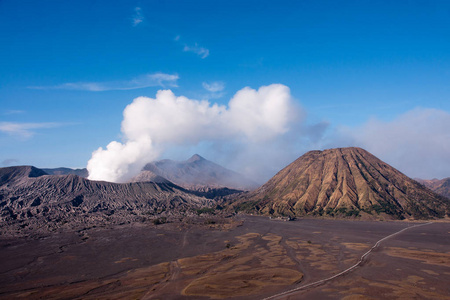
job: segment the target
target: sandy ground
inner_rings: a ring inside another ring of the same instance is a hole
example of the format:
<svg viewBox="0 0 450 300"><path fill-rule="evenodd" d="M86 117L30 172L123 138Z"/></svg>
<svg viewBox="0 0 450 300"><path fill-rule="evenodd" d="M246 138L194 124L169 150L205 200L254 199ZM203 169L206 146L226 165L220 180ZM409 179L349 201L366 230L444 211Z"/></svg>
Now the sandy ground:
<svg viewBox="0 0 450 300"><path fill-rule="evenodd" d="M20 239L5 239L0 237L0 299L186 299L262 299L334 275L356 263L362 255L378 240L413 224L405 222L384 222L308 219L287 222L260 217L240 216L229 229L209 228L205 226L178 224L167 224L156 226L140 224L118 226L113 228L92 228L75 232L62 232L38 238ZM450 295L450 223L435 223L426 226L413 228L385 241L354 271L321 285L303 290L280 299L448 299Z"/></svg>

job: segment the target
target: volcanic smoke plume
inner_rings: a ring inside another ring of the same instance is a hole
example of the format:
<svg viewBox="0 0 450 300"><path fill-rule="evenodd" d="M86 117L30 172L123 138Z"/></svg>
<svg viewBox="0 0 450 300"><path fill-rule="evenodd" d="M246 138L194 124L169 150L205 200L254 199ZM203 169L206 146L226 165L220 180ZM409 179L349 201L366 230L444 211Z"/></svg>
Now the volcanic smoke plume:
<svg viewBox="0 0 450 300"><path fill-rule="evenodd" d="M126 107L123 113L124 117L121 130L124 137L124 142L111 141L105 149L100 148L93 152L92 156L88 163L89 179L122 182L127 180L138 173L145 164L156 159L167 149L172 146L195 146L201 142L220 143L239 143L241 149L245 148L249 149L259 145L267 144L275 140L287 132L292 122L299 118L298 111L292 100L289 88L280 84L274 84L267 86L263 86L256 90L246 87L237 92L229 102L228 106L213 104L205 100L201 101L189 99L183 96L176 97L171 90L162 90L158 91L155 98L139 97Z"/></svg>

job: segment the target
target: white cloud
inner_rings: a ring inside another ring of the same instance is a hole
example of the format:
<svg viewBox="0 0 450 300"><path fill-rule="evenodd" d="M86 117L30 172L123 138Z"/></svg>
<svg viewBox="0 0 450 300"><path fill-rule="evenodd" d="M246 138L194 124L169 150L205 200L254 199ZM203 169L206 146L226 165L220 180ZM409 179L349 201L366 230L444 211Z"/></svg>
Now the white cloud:
<svg viewBox="0 0 450 300"><path fill-rule="evenodd" d="M198 46L197 42L196 44L195 42L194 46L189 46L185 44L183 50L185 52L192 52L198 55L203 59L209 56L209 50L203 47Z"/></svg>
<svg viewBox="0 0 450 300"><path fill-rule="evenodd" d="M147 74L136 77L130 80L124 81L95 82L82 82L66 83L54 86L40 86L28 87L34 89L51 89L74 90L92 91L97 92L103 91L118 90L129 90L145 88L155 86L166 87L177 87L177 83L176 83L179 78L177 74L154 73L150 74Z"/></svg>
<svg viewBox="0 0 450 300"><path fill-rule="evenodd" d="M14 136L25 139L30 137L35 134L34 130L39 129L48 128L52 128L61 126L63 124L57 123L27 123L5 122L0 122L0 131L8 134Z"/></svg>
<svg viewBox="0 0 450 300"><path fill-rule="evenodd" d="M246 139L257 141L268 140L278 135L288 132L288 124L293 118L293 104L289 88L280 84L271 84L273 85L260 87L257 91L248 87L242 89L236 93L229 103L229 113L225 119L229 126L238 132L243 133Z"/></svg>
<svg viewBox="0 0 450 300"><path fill-rule="evenodd" d="M137 7L134 9L135 13L133 17L133 26L137 26L138 25L144 21L144 17L142 13L142 9L141 7Z"/></svg>
<svg viewBox="0 0 450 300"><path fill-rule="evenodd" d="M289 88L280 84L272 84L255 90L247 87L237 92L229 102L228 107L204 101L193 100L182 96L176 97L171 90L159 90L155 98L139 97L125 108L122 124L122 132L125 139L124 143L113 141L105 149L100 148L94 152L87 166L91 179L121 182L125 181L137 173L146 163L155 159L166 150L172 147L190 147L205 143L209 144L218 154L221 148L229 146L239 148L241 157L250 157L249 153L254 149L260 149L259 154L252 157L252 164L259 158L259 165L263 161L268 165L267 160L271 159L263 150L271 145L281 145L280 138L285 136L292 124L299 121L300 116L292 100ZM272 153L279 158L279 153ZM234 154L233 159L239 159Z"/></svg>
<svg viewBox="0 0 450 300"><path fill-rule="evenodd" d="M405 113L393 120L388 122L379 120L374 118L365 123L364 125L356 128L342 127L338 129L339 137L339 143L349 146L360 146L398 169L410 177L417 177L427 179L435 177L443 178L449 176L450 164L450 113L436 109L420 108L416 108Z"/></svg>
<svg viewBox="0 0 450 300"><path fill-rule="evenodd" d="M222 82L220 81L216 81L211 83L203 82L202 84L203 88L212 93L220 92L224 90L225 86L226 85Z"/></svg>

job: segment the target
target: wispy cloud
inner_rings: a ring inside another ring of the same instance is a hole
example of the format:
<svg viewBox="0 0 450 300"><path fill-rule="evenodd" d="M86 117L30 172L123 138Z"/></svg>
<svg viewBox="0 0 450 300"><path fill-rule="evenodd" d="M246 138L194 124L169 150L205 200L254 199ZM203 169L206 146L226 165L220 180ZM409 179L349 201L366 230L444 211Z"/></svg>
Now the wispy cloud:
<svg viewBox="0 0 450 300"><path fill-rule="evenodd" d="M63 123L54 123L50 122L42 123L27 123L7 122L0 122L0 132L6 133L10 135L25 139L29 138L35 134L34 130L38 129L53 128L63 126Z"/></svg>
<svg viewBox="0 0 450 300"><path fill-rule="evenodd" d="M198 55L203 59L209 56L209 50L205 48L198 46L198 45L196 42L193 46L189 46L185 44L183 50L185 52L192 52Z"/></svg>
<svg viewBox="0 0 450 300"><path fill-rule="evenodd" d="M28 88L35 89L40 89L45 90L50 89L73 90L91 91L96 92L116 90L129 90L145 88L153 86L170 87L177 87L177 81L180 77L176 74L155 73L151 74L147 74L136 77L130 80L120 81L96 82L73 82L52 86L33 86Z"/></svg>
<svg viewBox="0 0 450 300"><path fill-rule="evenodd" d="M134 12L135 10L135 14L133 16L133 26L137 26L138 25L144 21L144 17L142 13L142 8L140 7L135 7Z"/></svg>
<svg viewBox="0 0 450 300"><path fill-rule="evenodd" d="M202 58L203 59L209 56L210 53L208 49L200 46L196 43L192 46L182 42L181 40L181 36L179 35L178 35L172 40L178 44L183 45L183 51L186 52L191 52L196 54Z"/></svg>
<svg viewBox="0 0 450 300"><path fill-rule="evenodd" d="M214 93L216 92L220 92L224 90L225 86L225 85L223 82L219 81L209 83L205 82L202 83L203 88L210 92Z"/></svg>
<svg viewBox="0 0 450 300"><path fill-rule="evenodd" d="M203 82L202 84L203 88L209 93L207 93L200 98L204 99L215 99L222 98L225 94L224 90L225 88L225 83L221 81L216 81L214 82Z"/></svg>
<svg viewBox="0 0 450 300"><path fill-rule="evenodd" d="M7 110L2 114L7 115L11 115L22 114L26 112L22 110Z"/></svg>

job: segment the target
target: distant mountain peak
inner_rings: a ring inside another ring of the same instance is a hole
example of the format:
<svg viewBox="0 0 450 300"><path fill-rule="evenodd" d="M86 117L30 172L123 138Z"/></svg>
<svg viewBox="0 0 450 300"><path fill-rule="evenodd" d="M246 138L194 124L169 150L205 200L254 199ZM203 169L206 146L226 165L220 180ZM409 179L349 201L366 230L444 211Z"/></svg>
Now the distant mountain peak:
<svg viewBox="0 0 450 300"><path fill-rule="evenodd" d="M197 154L194 154L192 157L187 160L187 163L192 163L198 161L205 161L206 159L201 156Z"/></svg>
<svg viewBox="0 0 450 300"><path fill-rule="evenodd" d="M438 179L434 178L430 180L426 180L417 178L415 180L429 188L433 191L441 195L450 199L450 177L448 178Z"/></svg>
<svg viewBox="0 0 450 300"><path fill-rule="evenodd" d="M156 175L160 176L176 184L185 188L197 188L210 187L219 188L224 187L241 190L252 190L259 186L257 183L234 171L225 168L213 162L208 160L195 153L192 157L185 161L175 161L167 159L152 162L145 165L140 174L132 178L131 181L140 182L149 180Z"/></svg>

